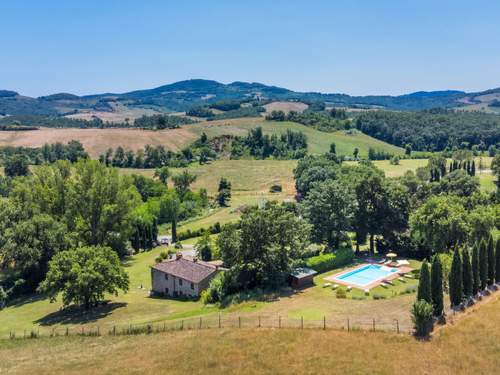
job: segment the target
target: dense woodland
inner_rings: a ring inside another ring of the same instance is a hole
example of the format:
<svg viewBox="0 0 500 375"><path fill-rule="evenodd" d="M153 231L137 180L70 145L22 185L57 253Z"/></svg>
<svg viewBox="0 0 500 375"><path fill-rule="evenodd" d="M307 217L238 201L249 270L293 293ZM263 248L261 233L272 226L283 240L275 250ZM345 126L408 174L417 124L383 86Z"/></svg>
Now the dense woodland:
<svg viewBox="0 0 500 375"><path fill-rule="evenodd" d="M431 151L441 151L464 145L468 148L475 146L482 150L486 150L491 146L500 146L500 116L476 112L461 112L441 110L429 110L431 111L409 112L370 111L360 113L356 117L356 127L364 133L397 146L411 145L414 150Z"/></svg>
<svg viewBox="0 0 500 375"><path fill-rule="evenodd" d="M351 122L347 117L345 111L337 109L332 109L331 111L325 112L324 111L318 112L311 110L306 111L302 113L291 111L287 114L282 111L273 111L266 116L266 120L277 121L289 121L296 122L315 129L330 132L345 129L349 129L353 126ZM320 106L319 110L322 110Z"/></svg>

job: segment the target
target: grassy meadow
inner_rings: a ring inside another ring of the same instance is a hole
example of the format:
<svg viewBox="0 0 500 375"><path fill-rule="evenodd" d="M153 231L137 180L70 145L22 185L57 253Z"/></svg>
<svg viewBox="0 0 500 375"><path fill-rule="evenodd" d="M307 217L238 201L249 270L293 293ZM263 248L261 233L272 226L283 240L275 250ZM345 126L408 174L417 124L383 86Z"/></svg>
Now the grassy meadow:
<svg viewBox="0 0 500 375"><path fill-rule="evenodd" d="M112 374L118 371L123 374L235 374L312 374L316 375L337 373L360 374L495 374L500 366L500 314L500 299L498 293L479 305L458 317L448 317L453 323L437 330L429 341L418 341L409 335L381 332L309 329L224 329L194 330L140 336L69 337L49 338L33 340L0 340L0 373L75 374Z"/></svg>

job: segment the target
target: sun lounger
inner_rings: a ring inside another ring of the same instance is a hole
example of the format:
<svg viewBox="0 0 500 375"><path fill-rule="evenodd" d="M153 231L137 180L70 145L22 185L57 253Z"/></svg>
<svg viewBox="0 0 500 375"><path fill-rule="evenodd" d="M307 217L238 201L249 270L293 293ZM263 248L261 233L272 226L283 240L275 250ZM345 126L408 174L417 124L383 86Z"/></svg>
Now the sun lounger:
<svg viewBox="0 0 500 375"><path fill-rule="evenodd" d="M404 277L411 279L413 279L413 276L412 275L407 273L408 274L404 274Z"/></svg>
<svg viewBox="0 0 500 375"><path fill-rule="evenodd" d="M364 291L365 295L369 295L370 294L370 290L369 289L365 289Z"/></svg>
<svg viewBox="0 0 500 375"><path fill-rule="evenodd" d="M392 261L390 260L385 261L384 263L382 264L387 265L391 264Z"/></svg>
<svg viewBox="0 0 500 375"><path fill-rule="evenodd" d="M351 291L352 290L352 286L348 286L347 289L347 291Z"/></svg>
<svg viewBox="0 0 500 375"><path fill-rule="evenodd" d="M398 280L404 283L406 283L406 280L404 278L400 277L399 276Z"/></svg>
<svg viewBox="0 0 500 375"><path fill-rule="evenodd" d="M327 283L323 284L323 286L324 288L332 286L331 285L331 283Z"/></svg>
<svg viewBox="0 0 500 375"><path fill-rule="evenodd" d="M389 288L389 284L385 283L381 283L381 287L385 288L383 289L388 289Z"/></svg>
<svg viewBox="0 0 500 375"><path fill-rule="evenodd" d="M386 259L382 259L376 262L379 264L381 264L385 263Z"/></svg>
<svg viewBox="0 0 500 375"><path fill-rule="evenodd" d="M335 290L340 286L337 284L333 284L332 289Z"/></svg>
<svg viewBox="0 0 500 375"><path fill-rule="evenodd" d="M385 280L381 282L383 283L382 284L390 285L394 285L393 284L391 280Z"/></svg>

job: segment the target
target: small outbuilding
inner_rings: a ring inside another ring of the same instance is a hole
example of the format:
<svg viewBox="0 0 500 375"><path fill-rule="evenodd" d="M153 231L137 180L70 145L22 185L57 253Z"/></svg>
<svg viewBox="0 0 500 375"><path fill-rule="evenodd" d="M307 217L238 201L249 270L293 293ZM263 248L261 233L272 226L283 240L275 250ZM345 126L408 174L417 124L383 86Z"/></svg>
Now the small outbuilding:
<svg viewBox="0 0 500 375"><path fill-rule="evenodd" d="M289 281L290 285L294 288L299 288L313 284L313 279L317 272L312 269L304 267L295 268L291 273L289 277Z"/></svg>

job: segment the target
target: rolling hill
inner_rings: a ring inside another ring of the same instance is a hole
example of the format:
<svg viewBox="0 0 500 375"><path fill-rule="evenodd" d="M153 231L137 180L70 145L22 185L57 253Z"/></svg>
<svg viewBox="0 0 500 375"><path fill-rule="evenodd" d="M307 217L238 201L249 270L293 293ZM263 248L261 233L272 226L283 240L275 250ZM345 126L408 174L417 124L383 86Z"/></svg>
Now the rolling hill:
<svg viewBox="0 0 500 375"><path fill-rule="evenodd" d="M83 96L78 96L67 93L61 93L35 98L24 96L14 91L0 90L0 114L17 115L57 115L74 114L87 111L114 112L117 107L126 107L130 109L151 110L162 112L173 112L184 111L193 107L207 104L222 100L243 100L247 99L314 102L319 101L335 106L362 107L370 107L400 110L416 110L440 107L450 108L457 107L465 107L481 103L487 106L499 98L500 89L489 90L481 93L468 93L450 90L444 91L419 92L396 96L379 96L375 95L361 96L354 96L338 93L298 92L283 88L260 83L234 82L226 84L211 80L191 79L160 86L152 89L138 90L125 93L108 93Z"/></svg>

